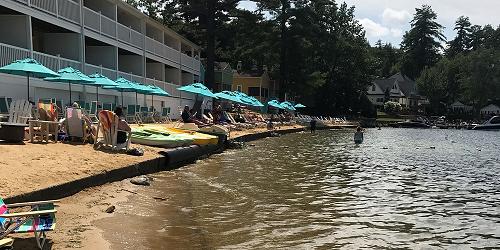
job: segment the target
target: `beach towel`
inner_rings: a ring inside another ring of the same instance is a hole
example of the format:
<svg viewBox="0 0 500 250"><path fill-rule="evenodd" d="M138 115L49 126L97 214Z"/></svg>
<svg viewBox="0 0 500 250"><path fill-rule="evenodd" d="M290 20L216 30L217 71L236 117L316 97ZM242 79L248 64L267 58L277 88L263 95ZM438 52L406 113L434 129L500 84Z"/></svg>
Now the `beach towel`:
<svg viewBox="0 0 500 250"><path fill-rule="evenodd" d="M102 126L105 131L110 131L111 128L113 124L115 115L113 112L105 110L99 112L99 121L101 122Z"/></svg>

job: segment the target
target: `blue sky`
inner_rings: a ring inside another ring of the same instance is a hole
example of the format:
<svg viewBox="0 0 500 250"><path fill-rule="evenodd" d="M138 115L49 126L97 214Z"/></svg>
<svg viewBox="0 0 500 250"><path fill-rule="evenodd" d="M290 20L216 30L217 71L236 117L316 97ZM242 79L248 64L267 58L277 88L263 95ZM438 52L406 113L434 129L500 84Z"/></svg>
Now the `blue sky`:
<svg viewBox="0 0 500 250"><path fill-rule="evenodd" d="M410 28L409 23L416 9L424 4L430 5L434 11L438 14L438 22L445 26L444 33L447 39L452 39L455 35L453 29L455 20L462 15L470 17L472 24L478 24L480 25L491 24L495 27L500 24L500 0L344 0L337 3L345 1L350 6L355 5L356 9L356 17L365 28L368 40L373 44L380 39L386 42L390 42L394 45L399 46L403 34ZM240 3L240 7L251 10L255 9L255 4L250 1L244 1Z"/></svg>

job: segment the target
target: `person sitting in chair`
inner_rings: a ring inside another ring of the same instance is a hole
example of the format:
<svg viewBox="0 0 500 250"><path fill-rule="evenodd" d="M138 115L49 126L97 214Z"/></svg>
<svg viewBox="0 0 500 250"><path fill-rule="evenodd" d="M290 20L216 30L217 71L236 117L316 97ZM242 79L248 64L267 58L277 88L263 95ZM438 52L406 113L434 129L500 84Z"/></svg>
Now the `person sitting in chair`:
<svg viewBox="0 0 500 250"><path fill-rule="evenodd" d="M122 107L116 107L114 112L119 118L118 124L117 139L117 144L123 144L127 142L127 132L131 132L131 129L129 125L126 120L125 120L123 115L123 111Z"/></svg>

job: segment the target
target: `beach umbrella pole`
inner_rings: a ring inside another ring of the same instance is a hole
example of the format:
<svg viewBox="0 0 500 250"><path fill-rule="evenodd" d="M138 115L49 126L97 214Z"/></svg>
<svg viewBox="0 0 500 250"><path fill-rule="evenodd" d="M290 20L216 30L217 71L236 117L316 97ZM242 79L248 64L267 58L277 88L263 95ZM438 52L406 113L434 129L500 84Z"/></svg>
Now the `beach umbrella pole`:
<svg viewBox="0 0 500 250"><path fill-rule="evenodd" d="M137 112L138 98L138 94L136 91L135 95L136 93L136 100L134 108L135 114Z"/></svg>
<svg viewBox="0 0 500 250"><path fill-rule="evenodd" d="M28 72L27 77L27 99L29 102L30 94L30 75Z"/></svg>
<svg viewBox="0 0 500 250"><path fill-rule="evenodd" d="M123 91L121 91L121 105L123 109Z"/></svg>
<svg viewBox="0 0 500 250"><path fill-rule="evenodd" d="M72 95L71 86L71 82L67 83L69 84L69 100L71 102L69 102L71 106L72 100Z"/></svg>
<svg viewBox="0 0 500 250"><path fill-rule="evenodd" d="M98 92L99 86L96 86L96 100L98 103L99 99L99 93Z"/></svg>

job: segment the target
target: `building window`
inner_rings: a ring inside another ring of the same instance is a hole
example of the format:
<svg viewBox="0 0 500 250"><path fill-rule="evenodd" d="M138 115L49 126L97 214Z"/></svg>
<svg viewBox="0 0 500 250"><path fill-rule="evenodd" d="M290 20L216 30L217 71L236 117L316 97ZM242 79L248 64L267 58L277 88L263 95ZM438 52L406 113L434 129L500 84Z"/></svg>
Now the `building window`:
<svg viewBox="0 0 500 250"><path fill-rule="evenodd" d="M376 91L376 86L374 85L372 85L372 91Z"/></svg>
<svg viewBox="0 0 500 250"><path fill-rule="evenodd" d="M237 85L237 90L238 92L242 92L242 85Z"/></svg>
<svg viewBox="0 0 500 250"><path fill-rule="evenodd" d="M248 90L248 95L251 96L259 96L260 94L260 88L258 87L249 87Z"/></svg>
<svg viewBox="0 0 500 250"><path fill-rule="evenodd" d="M267 98L268 96L269 98L269 89L267 88L262 88L262 96Z"/></svg>

